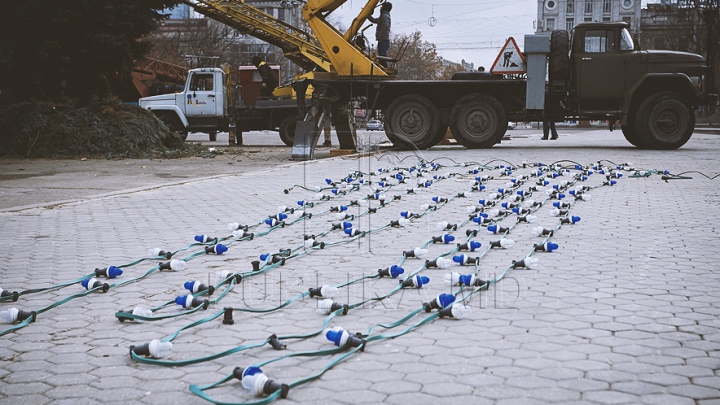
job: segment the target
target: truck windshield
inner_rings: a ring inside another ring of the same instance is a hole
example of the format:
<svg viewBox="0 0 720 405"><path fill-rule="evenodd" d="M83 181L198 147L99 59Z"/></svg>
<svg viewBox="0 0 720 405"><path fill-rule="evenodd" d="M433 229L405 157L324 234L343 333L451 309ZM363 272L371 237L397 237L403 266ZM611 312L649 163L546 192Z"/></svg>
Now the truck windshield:
<svg viewBox="0 0 720 405"><path fill-rule="evenodd" d="M621 42L620 47L621 51L630 51L634 50L634 43L632 38L630 34L627 29L623 28L621 32Z"/></svg>

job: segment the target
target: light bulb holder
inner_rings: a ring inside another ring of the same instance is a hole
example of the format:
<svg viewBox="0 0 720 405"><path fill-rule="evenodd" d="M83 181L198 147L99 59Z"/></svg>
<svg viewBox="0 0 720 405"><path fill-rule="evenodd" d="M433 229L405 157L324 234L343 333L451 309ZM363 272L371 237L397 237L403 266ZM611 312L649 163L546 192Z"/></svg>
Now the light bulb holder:
<svg viewBox="0 0 720 405"><path fill-rule="evenodd" d="M473 241L468 241L467 243L459 244L457 244L457 249L460 251L469 251L473 252L478 249L482 246L481 242Z"/></svg>
<svg viewBox="0 0 720 405"><path fill-rule="evenodd" d="M184 283L184 288L194 294L201 293L199 292L207 291L208 295L212 295L216 289L213 285L208 286L198 281L192 280L193 281L188 281Z"/></svg>
<svg viewBox="0 0 720 405"><path fill-rule="evenodd" d="M463 254L461 255L457 255L453 256L452 261L460 265L475 265L479 264L480 258L481 257L471 257Z"/></svg>
<svg viewBox="0 0 720 405"><path fill-rule="evenodd" d="M554 234L554 230L547 229L543 228L542 231L536 236L553 236Z"/></svg>
<svg viewBox="0 0 720 405"><path fill-rule="evenodd" d="M287 348L286 344L279 340L276 334L272 334L268 339L268 342L273 349L276 350L283 350Z"/></svg>
<svg viewBox="0 0 720 405"><path fill-rule="evenodd" d="M582 219L578 216L572 216L570 217L562 218L560 222L562 223L560 224L574 224L580 221Z"/></svg>
<svg viewBox="0 0 720 405"><path fill-rule="evenodd" d="M227 246L226 246L222 244L217 244L215 245L206 247L205 249L205 253L208 254L214 254L221 255L227 251L228 250Z"/></svg>
<svg viewBox="0 0 720 405"><path fill-rule="evenodd" d="M546 243L542 243L534 245L534 251L551 252L558 249L559 245L553 242L544 242Z"/></svg>
<svg viewBox="0 0 720 405"><path fill-rule="evenodd" d="M94 272L96 277L103 277L113 279L123 274L123 272L121 268L114 266L110 266L106 268L96 268Z"/></svg>
<svg viewBox="0 0 720 405"><path fill-rule="evenodd" d="M390 266L390 267L378 270L378 277L382 278L383 277L389 277L396 278L400 275L404 273L404 268L401 267L396 265L395 265Z"/></svg>
<svg viewBox="0 0 720 405"><path fill-rule="evenodd" d="M253 271L255 272L260 271L260 268L261 262L257 260L251 262L252 268Z"/></svg>
<svg viewBox="0 0 720 405"><path fill-rule="evenodd" d="M159 249L157 251L152 253L151 255L154 257L162 257L168 260L169 260L172 258L173 254L171 251L167 251Z"/></svg>
<svg viewBox="0 0 720 405"><path fill-rule="evenodd" d="M233 308L231 307L224 307L223 310L223 317L222 324L227 325L231 325L235 323L235 322L233 318Z"/></svg>
<svg viewBox="0 0 720 405"><path fill-rule="evenodd" d="M493 234L502 234L509 233L509 228L507 227L501 227L497 225L491 225L487 227L488 231Z"/></svg>
<svg viewBox="0 0 720 405"><path fill-rule="evenodd" d="M94 278L90 278L82 281L81 284L85 289L89 291L98 288L104 293L106 293L109 289L109 284L105 283L103 283Z"/></svg>
<svg viewBox="0 0 720 405"><path fill-rule="evenodd" d="M16 302L19 298L19 293L16 291L10 291L2 290L0 287L0 298L4 299L9 298L14 302Z"/></svg>
<svg viewBox="0 0 720 405"><path fill-rule="evenodd" d="M203 310L207 310L209 306L209 300L197 297L194 297L191 293L183 296L177 296L175 300L176 304L181 306L186 309L190 309L198 307L202 307Z"/></svg>
<svg viewBox="0 0 720 405"><path fill-rule="evenodd" d="M431 280L426 276L415 275L404 280L400 280L399 283L403 288L410 288L408 287L417 288L421 288Z"/></svg>
<svg viewBox="0 0 720 405"><path fill-rule="evenodd" d="M250 367L246 368L236 367L233 371L233 377L234 377L242 381L244 376L247 380L248 379L255 375L260 374L262 378L259 382L262 386L258 385L251 389L256 395L263 395L268 396L280 390L280 398L286 399L290 389L289 385L277 382L268 378L262 372L259 367Z"/></svg>
<svg viewBox="0 0 720 405"><path fill-rule="evenodd" d="M200 234L202 235L196 235L194 238L195 241L202 244L211 243L217 243L218 239L219 238L209 236L204 234Z"/></svg>
<svg viewBox="0 0 720 405"><path fill-rule="evenodd" d="M359 236L360 237L364 237L365 235L365 231L361 231L357 229L353 228L345 228L344 233L349 236L351 237L355 237Z"/></svg>
<svg viewBox="0 0 720 405"><path fill-rule="evenodd" d="M476 237L478 234L478 230L473 230L470 229L466 230L466 236L469 237Z"/></svg>
<svg viewBox="0 0 720 405"><path fill-rule="evenodd" d="M312 287L308 289L310 299L311 298L317 297L322 298L330 298L334 297L337 293L337 288L329 285L325 285L318 287ZM325 292L325 294L322 293Z"/></svg>
<svg viewBox="0 0 720 405"><path fill-rule="evenodd" d="M434 309L440 309L448 307L455 301L456 297L452 294L441 294L429 302L423 304L425 312L429 313Z"/></svg>
<svg viewBox="0 0 720 405"><path fill-rule="evenodd" d="M432 239L432 243L441 243L448 244L454 241L455 240L454 236L447 234L442 234L444 235L433 237Z"/></svg>
<svg viewBox="0 0 720 405"><path fill-rule="evenodd" d="M326 331L326 338L330 341L334 343L337 347L344 348L354 348L359 347L361 351L364 351L364 347L366 344L366 340L362 338L359 333L354 335L347 331L339 327Z"/></svg>

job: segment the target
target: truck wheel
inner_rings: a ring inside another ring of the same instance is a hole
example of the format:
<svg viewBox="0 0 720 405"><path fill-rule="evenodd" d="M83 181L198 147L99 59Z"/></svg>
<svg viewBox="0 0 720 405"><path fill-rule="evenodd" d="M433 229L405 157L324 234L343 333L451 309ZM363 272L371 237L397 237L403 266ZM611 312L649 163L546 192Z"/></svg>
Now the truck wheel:
<svg viewBox="0 0 720 405"><path fill-rule="evenodd" d="M398 147L405 150L418 149L425 149L435 145L441 125L441 120L437 109L429 99L418 95L405 95L392 102L387 108L385 124L387 137Z"/></svg>
<svg viewBox="0 0 720 405"><path fill-rule="evenodd" d="M450 113L450 129L453 136L459 143L468 148L488 148L499 142L507 130L508 124L504 108L498 100L491 96L479 93L473 93L465 96L456 102Z"/></svg>
<svg viewBox="0 0 720 405"><path fill-rule="evenodd" d="M174 113L163 113L158 115L158 117L168 128L171 133L179 133L182 137L183 141L187 139L188 133L185 129L180 120Z"/></svg>
<svg viewBox="0 0 720 405"><path fill-rule="evenodd" d="M209 140L215 142L213 141L217 141L217 131L211 131L207 134L209 134Z"/></svg>
<svg viewBox="0 0 720 405"><path fill-rule="evenodd" d="M627 124L621 126L622 133L628 142L637 147L642 149L647 148L638 135L636 127L636 122L635 114L630 114L627 120Z"/></svg>
<svg viewBox="0 0 720 405"><path fill-rule="evenodd" d="M695 124L695 116L691 106L680 94L669 92L664 92L651 95L642 102L638 109L635 127L639 141L645 147L658 150L671 150L679 148L687 142L692 135Z"/></svg>
<svg viewBox="0 0 720 405"><path fill-rule="evenodd" d="M568 82L570 75L569 44L570 42L568 31L562 30L555 30L551 32L550 43L549 69L548 76L550 84L560 81L564 83Z"/></svg>
<svg viewBox="0 0 720 405"><path fill-rule="evenodd" d="M285 145L292 147L294 142L295 132L296 127L298 119L296 116L287 116L281 123L279 129L280 138Z"/></svg>

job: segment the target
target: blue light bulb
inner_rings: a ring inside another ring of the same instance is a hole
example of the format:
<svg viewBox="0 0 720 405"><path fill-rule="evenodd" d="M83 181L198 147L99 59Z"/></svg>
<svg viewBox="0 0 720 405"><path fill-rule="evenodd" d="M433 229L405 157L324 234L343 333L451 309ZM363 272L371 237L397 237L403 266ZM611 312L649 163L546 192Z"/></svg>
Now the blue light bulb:
<svg viewBox="0 0 720 405"><path fill-rule="evenodd" d="M455 239L455 237L453 236L448 234L444 234L442 237L442 239L443 243L448 244L454 241Z"/></svg>
<svg viewBox="0 0 720 405"><path fill-rule="evenodd" d="M266 261L270 255L269 253L265 253L260 255L260 260L262 261Z"/></svg>
<svg viewBox="0 0 720 405"><path fill-rule="evenodd" d="M400 181L404 180L403 179L403 178L402 174L399 173L395 175L395 178Z"/></svg>
<svg viewBox="0 0 720 405"><path fill-rule="evenodd" d="M404 269L402 267L395 265L394 265L390 267L390 271L391 277L395 278L404 273Z"/></svg>
<svg viewBox="0 0 720 405"><path fill-rule="evenodd" d="M202 235L195 235L194 240L200 243L206 243L212 240L213 240L217 239L204 234L200 234Z"/></svg>
<svg viewBox="0 0 720 405"><path fill-rule="evenodd" d="M331 185L333 183L331 179L327 178L326 177L325 182L329 185Z"/></svg>
<svg viewBox="0 0 720 405"><path fill-rule="evenodd" d="M472 286L472 285L474 281L474 276L470 274L465 274L467 275L461 275L458 277L459 283L460 284L467 286Z"/></svg>
<svg viewBox="0 0 720 405"><path fill-rule="evenodd" d="M305 201L303 200L298 200L297 203L297 205L301 206L301 207L305 205Z"/></svg>
<svg viewBox="0 0 720 405"><path fill-rule="evenodd" d="M352 222L345 221L343 222L342 223L343 229L345 229L352 228L353 226Z"/></svg>
<svg viewBox="0 0 720 405"><path fill-rule="evenodd" d="M573 216L572 215L571 220L573 224L579 222L581 219L581 217L577 216Z"/></svg>
<svg viewBox="0 0 720 405"><path fill-rule="evenodd" d="M277 224L277 221L273 218L269 218L264 221L266 225L270 226L271 227Z"/></svg>
<svg viewBox="0 0 720 405"><path fill-rule="evenodd" d="M446 307L455 301L456 297L452 294L440 294L438 298L439 298L439 304L444 308Z"/></svg>
<svg viewBox="0 0 720 405"><path fill-rule="evenodd" d="M423 285L428 284L430 280L429 277L425 276L421 276L417 275L416 278L416 284L418 288L422 287Z"/></svg>

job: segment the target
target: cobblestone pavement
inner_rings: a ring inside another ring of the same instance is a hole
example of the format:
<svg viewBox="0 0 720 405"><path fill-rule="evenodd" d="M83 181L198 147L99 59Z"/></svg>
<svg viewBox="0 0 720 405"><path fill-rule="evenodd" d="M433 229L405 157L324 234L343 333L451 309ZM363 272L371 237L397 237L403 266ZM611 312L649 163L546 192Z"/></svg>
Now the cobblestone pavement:
<svg viewBox="0 0 720 405"><path fill-rule="evenodd" d="M627 171L615 186L601 186L589 192L593 199L574 203L569 214L582 217L579 223L561 226L550 240L560 245L558 251L533 253L541 262L536 269L512 269L487 291L475 292L467 301L472 313L464 319L435 318L394 339L372 340L312 382L292 387L283 403L544 404L720 404L720 277L718 265L718 179L711 181L693 172L691 180L663 181L659 175L629 179ZM319 214L332 206L367 196L368 187L309 209L316 216L247 241L233 241L224 255L203 254L188 260L185 271L153 272L139 281L85 294L38 314L35 322L0 337L0 404L88 403L203 404L208 402L189 392L189 385L215 383L239 368L297 352L324 350L334 347L322 334L303 339L284 339L288 350L274 351L268 344L197 364L169 367L135 362L129 355L129 346L164 338L190 323L220 313L223 307L269 309L317 285L343 283L400 262L403 253L440 234L436 222L458 223L468 218L466 208L509 182L494 169L487 189L468 198L457 198L403 228L385 228L349 243L334 244L299 256L256 277L247 277L219 302L189 315L148 322L117 321L115 311L141 306L157 307L185 293L183 282L194 279L215 284L216 271L249 272L261 253L273 253L302 244L302 234L321 233L338 220L333 213ZM631 161L636 168L718 173L720 136L698 135L678 151L639 151L628 144L619 132L561 133L558 141L540 141L537 132L531 137L516 137L488 150L442 150L327 159L304 163L284 162L256 171L66 203L55 206L0 213L0 287L10 291L23 291L77 279L103 266L126 264L146 256L148 248L180 249L189 245L197 233L228 237L227 222L255 223L276 212L276 207L314 198L315 192L298 189L282 192L294 184L322 185L325 178L339 179L351 170L371 171L379 167L410 166L420 157L441 164L472 162L495 164L570 161L586 165L605 159L618 163ZM178 333L170 360L177 361L206 356L247 344L264 342L270 335L304 334L322 329L326 316L316 310L317 300L306 297L272 312L234 311L234 325L222 324L222 316ZM456 291L442 281L448 271L473 272L473 266L421 270L431 281L422 289L406 289L384 300L367 303L329 321L329 325L364 334L372 325L398 321L441 293ZM381 227L406 210L417 211L434 196L451 197L470 188L473 174L442 180L407 196L405 184L389 189L387 195L403 194L402 199L352 222L361 230ZM560 220L551 216L549 202L537 211L537 224L518 223L506 237L516 242L509 249L492 249L481 257L478 276L484 279L500 278L513 261L524 258L542 238L532 235L532 227L554 228ZM340 354L311 357L293 357L261 367L270 378L286 384L316 373ZM46 292L22 295L16 303L0 302L0 309L39 310L85 290L78 283ZM350 304L391 291L399 281L388 278L371 278L341 289L336 301ZM244 402L256 399L235 378L205 393L220 401ZM157 264L157 259L127 267L111 284L141 276ZM398 328L374 327L371 336L398 333L433 315L421 311ZM481 229L475 240L482 242L481 251L501 237ZM430 244L430 259L451 250L455 245ZM422 268L423 260L409 258L402 264L407 274ZM349 240L337 230L320 239L328 243ZM464 242L466 230L479 228L472 222L451 233ZM155 316L181 313L174 303L155 312ZM204 248L196 245L174 256L183 259ZM606 178L595 173L583 185L600 185ZM500 221L502 227L515 224L515 214ZM439 171L465 173L468 168L450 168ZM529 174L531 169L519 169L513 175ZM545 199L544 192L536 192L533 199ZM263 224L254 230L257 234L269 228ZM226 290L223 285L211 298Z"/></svg>

